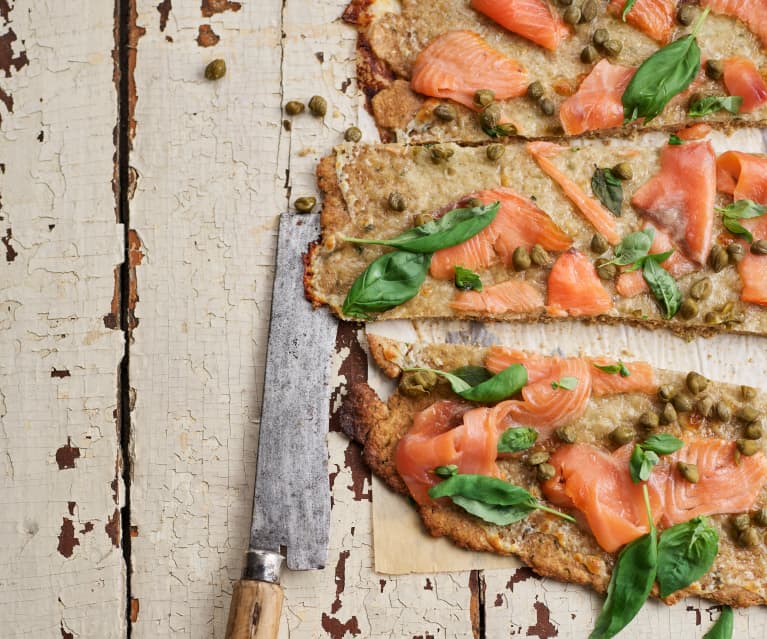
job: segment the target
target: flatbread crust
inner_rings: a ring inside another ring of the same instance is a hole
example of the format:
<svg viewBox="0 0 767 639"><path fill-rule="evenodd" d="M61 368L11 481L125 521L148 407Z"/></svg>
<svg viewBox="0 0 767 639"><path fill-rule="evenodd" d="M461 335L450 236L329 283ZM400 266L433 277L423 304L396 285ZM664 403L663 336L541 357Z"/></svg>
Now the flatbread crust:
<svg viewBox="0 0 767 639"><path fill-rule="evenodd" d="M443 123L433 117L432 112L441 101L412 92L409 83L414 60L433 38L453 30L466 29L479 33L496 49L523 64L532 79L544 83L547 96L555 102L555 116L546 116L525 96L502 103L504 120L513 122L523 138L560 137L563 133L558 118L559 106L577 87L593 65L580 62L580 54L598 28L607 28L611 37L624 43L620 55L608 59L611 63L636 67L659 48L658 44L638 30L606 12L606 2L599 2L600 14L594 22L576 27L573 36L552 53L508 31L472 9L465 0L354 0L344 14L344 19L358 27L358 81L368 99L383 141L420 142L456 141L483 142L489 139L478 124L476 115L467 108L454 104L459 116L454 122ZM710 14L702 25L698 37L703 59L722 59L740 55L752 60L758 68L767 70L767 55L758 38L741 23L729 17ZM635 129L671 130L702 119L688 119L686 109L691 90L674 99L660 116L646 124L595 131L596 136L623 135ZM767 121L767 106L748 114L731 115L722 112L703 118L717 127L742 126L763 126ZM704 95L726 95L722 83L702 78L694 90ZM688 34L689 29L678 25L672 39ZM566 7L550 3L553 11L561 13Z"/></svg>
<svg viewBox="0 0 767 639"><path fill-rule="evenodd" d="M517 556L540 575L591 587L599 592L605 592L617 555L604 552L587 530L537 512L517 523L502 527L488 524L451 505L432 504L419 509L425 527L433 536L445 536L458 545L468 549ZM446 385L439 385L428 397L412 398L396 393L385 404L366 383L352 385L342 411L341 425L346 434L363 446L365 459L373 471L395 490L407 496L407 489L397 473L393 459L398 441L409 430L414 414L440 399L455 398ZM696 595L726 604L740 607L767 603L767 549L763 543L752 549L739 547L731 540L729 516L713 516L708 519L720 534L720 549L712 569L700 581L664 600L671 604L687 596ZM405 344L381 337L369 336L371 355L387 374L396 375L402 366L435 366L446 370L465 365L482 365L487 349L473 346ZM609 416L623 424L634 424L638 415L655 402L655 398L634 393L604 398L576 424L586 440L594 430L594 419ZM541 494L532 469L517 461L498 462L511 481L526 488L540 499ZM733 424L723 425L705 421L695 428L699 436L736 437L739 427ZM742 401L739 388L715 383L712 394L734 405ZM685 374L658 370L660 382L683 387ZM751 403L762 412L767 405L767 397L762 392ZM756 508L767 504L767 491L762 490ZM666 429L673 434L681 434L677 425ZM693 427L683 420L684 428Z"/></svg>

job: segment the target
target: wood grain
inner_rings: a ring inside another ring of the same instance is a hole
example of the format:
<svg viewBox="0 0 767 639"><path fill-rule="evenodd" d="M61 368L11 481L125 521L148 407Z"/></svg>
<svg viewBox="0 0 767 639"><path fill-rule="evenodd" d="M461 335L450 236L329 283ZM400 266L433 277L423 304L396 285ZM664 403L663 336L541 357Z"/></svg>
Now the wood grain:
<svg viewBox="0 0 767 639"><path fill-rule="evenodd" d="M247 580L243 579L234 583L226 632L226 639L276 639L279 632L283 599L283 592L279 585L265 582Z"/></svg>

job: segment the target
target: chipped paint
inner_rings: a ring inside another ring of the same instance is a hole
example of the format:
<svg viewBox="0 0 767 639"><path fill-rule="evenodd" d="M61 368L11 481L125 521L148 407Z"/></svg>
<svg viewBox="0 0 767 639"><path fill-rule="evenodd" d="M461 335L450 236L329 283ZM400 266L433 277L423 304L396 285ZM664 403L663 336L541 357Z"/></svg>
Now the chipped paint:
<svg viewBox="0 0 767 639"><path fill-rule="evenodd" d="M220 37L215 33L210 25L204 24L199 26L197 39L196 40L199 47L208 47L215 46L220 41Z"/></svg>
<svg viewBox="0 0 767 639"><path fill-rule="evenodd" d="M13 262L18 255L18 253L15 249L11 244L12 236L12 229L7 227L6 232L4 237L0 237L0 241L2 242L5 247L6 251L6 262Z"/></svg>
<svg viewBox="0 0 767 639"><path fill-rule="evenodd" d="M536 612L536 623L528 627L526 633L527 636L536 636L540 639L550 639L558 636L558 629L551 623L550 616L550 611L547 605L540 601L535 601L533 605Z"/></svg>
<svg viewBox="0 0 767 639"><path fill-rule="evenodd" d="M120 548L120 513L119 509L115 508L114 512L105 525L104 529L112 543L114 547Z"/></svg>
<svg viewBox="0 0 767 639"><path fill-rule="evenodd" d="M67 436L67 443L56 450L55 457L59 470L69 469L73 469L76 467L75 460L80 457L80 449L71 445L71 438Z"/></svg>
<svg viewBox="0 0 767 639"><path fill-rule="evenodd" d="M138 282L136 268L141 264L144 257L141 240L137 232L131 228L128 233L128 268L129 290L127 314L127 326L129 333L138 326L139 322L136 312L136 307L139 300L138 289ZM121 270L118 265L114 270L114 284L110 312L103 317L104 326L115 331L120 329L121 274Z"/></svg>
<svg viewBox="0 0 767 639"><path fill-rule="evenodd" d="M163 0L156 6L157 10L160 14L159 28L162 33L165 30L172 7L172 0Z"/></svg>
<svg viewBox="0 0 767 639"><path fill-rule="evenodd" d="M210 17L218 13L222 13L226 11L238 12L242 7L241 3L228 0L202 0L201 5L201 10L203 17Z"/></svg>
<svg viewBox="0 0 767 639"><path fill-rule="evenodd" d="M52 368L50 375L53 378L63 378L71 376L70 371L66 369L60 369Z"/></svg>
<svg viewBox="0 0 767 639"><path fill-rule="evenodd" d="M72 519L63 516L58 541L57 551L65 558L70 558L74 551L74 547L81 544L75 535L75 531Z"/></svg>

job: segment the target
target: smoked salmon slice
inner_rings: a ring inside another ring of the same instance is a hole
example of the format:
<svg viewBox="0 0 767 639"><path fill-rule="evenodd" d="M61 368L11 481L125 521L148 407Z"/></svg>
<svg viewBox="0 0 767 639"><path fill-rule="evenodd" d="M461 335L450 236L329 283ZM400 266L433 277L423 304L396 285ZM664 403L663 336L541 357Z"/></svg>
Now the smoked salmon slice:
<svg viewBox="0 0 767 639"><path fill-rule="evenodd" d="M528 384L535 383L547 378L553 378L555 374L554 367L558 365L560 358L554 357L548 357L538 354L525 352L502 346L492 346L485 359L485 367L494 375L514 364L521 364L526 368Z"/></svg>
<svg viewBox="0 0 767 639"><path fill-rule="evenodd" d="M528 313L544 309L544 295L531 284L522 280L511 280L485 288L481 292L475 291L467 291L458 293L450 304L451 308L462 312L498 315L509 313Z"/></svg>
<svg viewBox="0 0 767 639"><path fill-rule="evenodd" d="M626 16L626 22L638 29L660 44L665 44L669 41L675 25L676 0L637 0ZM612 0L608 6L608 11L617 17L621 17L627 0Z"/></svg>
<svg viewBox="0 0 767 639"><path fill-rule="evenodd" d="M716 163L717 169L717 190L732 195L735 201L743 199L749 199L761 204L767 204L767 156L734 151L728 151L719 156Z"/></svg>
<svg viewBox="0 0 767 639"><path fill-rule="evenodd" d="M507 57L491 47L480 35L471 31L461 30L446 33L435 38L416 58L410 85L416 92L438 98L448 98L476 111L473 99L477 90L484 89L492 90L497 100L505 100L523 95L529 83L526 71L519 62Z"/></svg>
<svg viewBox="0 0 767 639"><path fill-rule="evenodd" d="M565 133L569 135L577 135L585 132L622 126L624 119L624 109L621 97L637 69L612 64L604 58L594 67L575 93L561 104L559 116Z"/></svg>
<svg viewBox="0 0 767 639"><path fill-rule="evenodd" d="M548 215L527 198L509 188L500 187L480 192L475 195L485 206L500 201L499 210L491 224L478 234L463 243L435 252L431 260L430 274L437 279L453 279L456 264L476 271L486 268L497 262L499 257L504 264L511 266L513 251L520 246L529 250L536 244L540 244L545 250L560 252L572 246L572 239L562 231Z"/></svg>
<svg viewBox="0 0 767 639"><path fill-rule="evenodd" d="M767 47L767 6L763 0L701 0L701 4L704 8L709 6L713 12L739 19L761 40L763 46Z"/></svg>
<svg viewBox="0 0 767 639"><path fill-rule="evenodd" d="M676 243L689 258L700 264L705 263L711 245L716 187L716 161L713 148L707 140L676 145L666 145L660 152L660 171L636 191L631 201L632 206L668 234L672 241Z"/></svg>
<svg viewBox="0 0 767 639"><path fill-rule="evenodd" d="M561 42L570 36L570 31L557 12L553 12L547 3L543 0L472 0L471 7L510 31L550 50L555 50Z"/></svg>
<svg viewBox="0 0 767 639"><path fill-rule="evenodd" d="M563 172L551 160L567 148L550 142L539 141L527 143L526 148L541 169L558 184L567 197L593 226L612 244L616 244L620 241L615 218L604 206L595 199L588 196L580 186Z"/></svg>
<svg viewBox="0 0 767 639"><path fill-rule="evenodd" d="M593 316L603 314L612 309L613 305L612 296L603 285L597 274L595 267L589 258L575 250L571 249L559 257L554 264L548 278L548 297L546 309L549 314L556 316Z"/></svg>
<svg viewBox="0 0 767 639"><path fill-rule="evenodd" d="M767 306L767 256L763 255L757 255L747 252L741 261L737 266L742 281L743 287L741 291L741 299L746 302ZM762 227L761 238L754 233L755 239L767 239L767 230Z"/></svg>
<svg viewBox="0 0 767 639"><path fill-rule="evenodd" d="M744 113L749 113L767 103L767 87L759 71L751 60L743 57L733 57L725 60L724 65L723 80L729 95L743 97L739 112Z"/></svg>
<svg viewBox="0 0 767 639"><path fill-rule="evenodd" d="M431 501L427 491L441 479L432 472L438 466L455 464L461 473L470 473L497 476L499 471L496 465L498 432L490 416L491 410L487 408L474 408L459 402L444 400L435 403L415 415L413 425L399 442L395 454L395 466L416 502L422 505Z"/></svg>

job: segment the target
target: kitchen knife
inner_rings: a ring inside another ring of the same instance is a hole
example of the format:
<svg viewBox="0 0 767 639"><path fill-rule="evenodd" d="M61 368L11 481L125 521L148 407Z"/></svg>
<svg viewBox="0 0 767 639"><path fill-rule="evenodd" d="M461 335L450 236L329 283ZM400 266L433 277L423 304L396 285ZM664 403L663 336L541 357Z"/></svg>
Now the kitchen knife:
<svg viewBox="0 0 767 639"><path fill-rule="evenodd" d="M330 498L327 464L327 438L329 418L329 370L337 323L324 308L315 312L304 298L302 252L319 234L319 216L284 213L280 219L259 439L251 537L242 579L235 583L226 632L226 639L273 639L278 635L283 594L279 582L284 552L290 570L320 569L326 564L329 532Z"/></svg>

